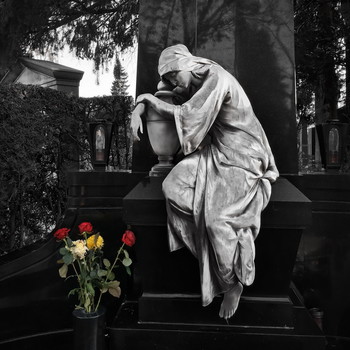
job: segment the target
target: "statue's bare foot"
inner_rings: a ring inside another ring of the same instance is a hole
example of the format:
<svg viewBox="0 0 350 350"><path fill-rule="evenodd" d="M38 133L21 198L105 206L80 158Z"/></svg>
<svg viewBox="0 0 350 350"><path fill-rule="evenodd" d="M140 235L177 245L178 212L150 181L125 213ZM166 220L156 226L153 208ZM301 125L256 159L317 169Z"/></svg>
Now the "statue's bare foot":
<svg viewBox="0 0 350 350"><path fill-rule="evenodd" d="M243 286L239 281L233 288L224 294L224 296L220 309L219 315L221 318L225 318L226 320L233 316L237 309L239 302L243 289Z"/></svg>

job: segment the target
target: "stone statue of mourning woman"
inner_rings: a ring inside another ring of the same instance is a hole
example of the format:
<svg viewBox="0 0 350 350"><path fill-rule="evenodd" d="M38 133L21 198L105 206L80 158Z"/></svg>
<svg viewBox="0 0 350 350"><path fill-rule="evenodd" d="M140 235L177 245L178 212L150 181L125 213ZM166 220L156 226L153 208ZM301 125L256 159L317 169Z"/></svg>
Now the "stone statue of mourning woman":
<svg viewBox="0 0 350 350"><path fill-rule="evenodd" d="M238 306L243 287L253 284L255 273L255 246L254 241L259 233L261 213L268 203L271 193L271 183L275 181L279 175L266 135L252 108L249 99L236 79L218 64L210 60L192 55L183 44L167 47L160 55L158 69L160 77L164 85L187 96L186 102L176 105L165 102L153 95L148 93L138 96L137 103L132 115L131 125L134 137L138 140L138 131L142 132L141 115L148 109L153 109L165 118L175 121L177 132L184 157L169 173L163 183L163 190L166 200L168 219L169 245L171 252L186 246L198 260L200 274L202 301L203 306L210 304L215 296L223 294L223 298L219 313L220 317L227 319L233 316Z"/></svg>

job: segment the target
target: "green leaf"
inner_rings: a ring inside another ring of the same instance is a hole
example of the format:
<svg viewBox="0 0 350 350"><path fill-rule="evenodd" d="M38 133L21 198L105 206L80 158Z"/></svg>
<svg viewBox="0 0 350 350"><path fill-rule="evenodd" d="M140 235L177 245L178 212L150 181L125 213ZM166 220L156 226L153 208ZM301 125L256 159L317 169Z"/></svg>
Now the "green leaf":
<svg viewBox="0 0 350 350"><path fill-rule="evenodd" d="M132 264L132 260L129 258L124 258L122 262L122 264L126 267L130 266Z"/></svg>
<svg viewBox="0 0 350 350"><path fill-rule="evenodd" d="M111 264L109 260L105 258L104 260L103 258L103 263L106 268L108 268L112 265Z"/></svg>
<svg viewBox="0 0 350 350"><path fill-rule="evenodd" d="M67 277L68 267L66 264L64 264L60 267L59 272L59 274L61 278L65 278Z"/></svg>
<svg viewBox="0 0 350 350"><path fill-rule="evenodd" d="M64 256L66 254L70 252L64 247L63 247L59 249L59 253Z"/></svg>
<svg viewBox="0 0 350 350"><path fill-rule="evenodd" d="M65 255L64 254L63 259L64 263L68 265L72 263L73 261L73 255L70 253L69 253Z"/></svg>
<svg viewBox="0 0 350 350"><path fill-rule="evenodd" d="M69 294L68 292L68 297L70 297L70 296L75 294L79 292L80 289L79 288L75 288L75 289L70 290Z"/></svg>
<svg viewBox="0 0 350 350"><path fill-rule="evenodd" d="M126 271L129 276L131 276L131 270L129 266L125 266Z"/></svg>
<svg viewBox="0 0 350 350"><path fill-rule="evenodd" d="M71 238L67 237L66 239L67 241L68 247L72 247L73 244Z"/></svg>
<svg viewBox="0 0 350 350"><path fill-rule="evenodd" d="M91 303L89 298L87 298L84 303L84 307L87 311L88 310Z"/></svg>
<svg viewBox="0 0 350 350"><path fill-rule="evenodd" d="M89 293L94 296L95 295L95 291L93 287L90 283L87 283L86 285L88 293Z"/></svg>
<svg viewBox="0 0 350 350"><path fill-rule="evenodd" d="M90 273L91 280L92 279L93 279L97 278L98 274L99 273L94 270L93 269Z"/></svg>
<svg viewBox="0 0 350 350"><path fill-rule="evenodd" d="M112 296L119 298L121 294L121 288L119 287L115 288L109 288L108 291Z"/></svg>
<svg viewBox="0 0 350 350"><path fill-rule="evenodd" d="M128 254L127 250L123 249L125 250L123 250L125 258L129 258L129 252Z"/></svg>
<svg viewBox="0 0 350 350"><path fill-rule="evenodd" d="M115 288L119 287L120 283L119 281L115 280L114 281L108 282L108 287L111 288Z"/></svg>
<svg viewBox="0 0 350 350"><path fill-rule="evenodd" d="M87 270L83 269L80 271L80 275L82 279L86 279L87 278L86 271Z"/></svg>
<svg viewBox="0 0 350 350"><path fill-rule="evenodd" d="M95 250L93 249L91 250L90 250L87 252L86 259L90 259L93 260L95 252Z"/></svg>
<svg viewBox="0 0 350 350"><path fill-rule="evenodd" d="M108 288L104 287L101 289L101 293L103 294L107 292L108 290Z"/></svg>
<svg viewBox="0 0 350 350"><path fill-rule="evenodd" d="M115 276L114 272L111 271L108 276L108 280L111 281L115 279Z"/></svg>
<svg viewBox="0 0 350 350"><path fill-rule="evenodd" d="M107 275L107 271L105 270L100 269L99 271L98 269L97 275L100 277L106 276Z"/></svg>

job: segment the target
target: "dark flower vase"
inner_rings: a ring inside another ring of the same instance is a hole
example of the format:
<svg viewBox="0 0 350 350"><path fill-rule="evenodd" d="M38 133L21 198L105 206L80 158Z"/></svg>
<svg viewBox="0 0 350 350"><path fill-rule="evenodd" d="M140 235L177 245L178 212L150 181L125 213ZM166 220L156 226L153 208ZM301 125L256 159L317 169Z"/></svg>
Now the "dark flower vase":
<svg viewBox="0 0 350 350"><path fill-rule="evenodd" d="M106 350L105 331L106 328L105 323L105 309L101 307L97 312L87 313L81 309L77 309L73 311L73 320L74 342L74 350Z"/></svg>

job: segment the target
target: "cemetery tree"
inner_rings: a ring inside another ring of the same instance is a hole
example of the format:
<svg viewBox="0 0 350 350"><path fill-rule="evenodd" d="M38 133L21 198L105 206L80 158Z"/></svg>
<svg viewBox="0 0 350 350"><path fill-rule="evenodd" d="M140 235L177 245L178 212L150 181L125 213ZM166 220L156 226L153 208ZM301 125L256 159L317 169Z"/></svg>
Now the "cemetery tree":
<svg viewBox="0 0 350 350"><path fill-rule="evenodd" d="M33 50L43 53L48 51L56 52L66 45L80 58L94 59L96 70L113 57L117 48L123 50L133 45L138 27L138 0L96 0L92 1L70 0L0 0L0 79L10 65L14 63L17 57L30 55Z"/></svg>
<svg viewBox="0 0 350 350"><path fill-rule="evenodd" d="M344 21L341 15L339 5L337 2L329 0L319 0L311 1L295 0L295 38L298 105L299 119L306 123L314 122L319 123L323 122L328 118L336 118L338 103L340 96L340 90L341 82L339 70L344 64ZM315 104L314 108L311 106Z"/></svg>
<svg viewBox="0 0 350 350"><path fill-rule="evenodd" d="M115 155L111 156L115 157L118 164L122 164L122 157L126 160L130 158L129 150L129 146L131 138L130 131L130 117L118 119L115 128L115 135L114 133L115 141L117 146ZM119 58L117 54L113 72L114 77L114 81L112 82L111 93L112 96L127 96L128 82L128 76L121 63ZM124 149L127 151L123 154L119 151Z"/></svg>
<svg viewBox="0 0 350 350"><path fill-rule="evenodd" d="M120 60L117 55L116 60L113 71L114 79L111 89L111 94L115 96L121 95L123 96L127 95L127 90L129 86L127 83L128 77L128 76L125 70L121 64Z"/></svg>
<svg viewBox="0 0 350 350"><path fill-rule="evenodd" d="M349 74L346 74L346 80L345 84L346 88L345 109L346 116L349 116L350 114L350 0L341 0L341 13L343 20L344 28L343 26L343 31L345 50L345 69Z"/></svg>

